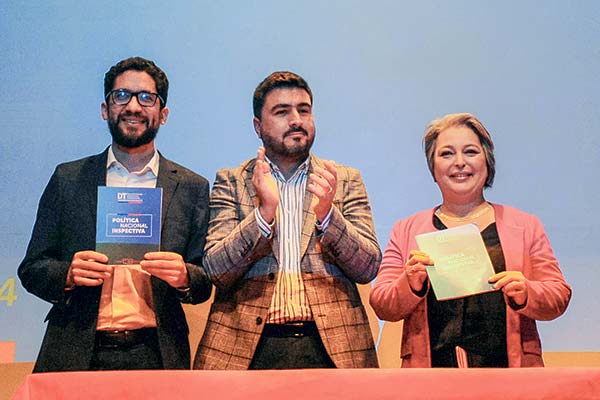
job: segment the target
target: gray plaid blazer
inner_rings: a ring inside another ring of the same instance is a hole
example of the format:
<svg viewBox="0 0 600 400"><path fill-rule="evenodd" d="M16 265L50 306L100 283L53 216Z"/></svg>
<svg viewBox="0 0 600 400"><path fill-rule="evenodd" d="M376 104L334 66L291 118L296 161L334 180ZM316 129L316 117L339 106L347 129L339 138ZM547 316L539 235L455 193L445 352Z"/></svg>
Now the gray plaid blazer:
<svg viewBox="0 0 600 400"><path fill-rule="evenodd" d="M279 260L279 238L275 232L271 239L261 235L253 210L259 203L251 180L256 159L250 159L237 168L221 170L217 173L210 200L210 220L203 265L216 287L215 299L210 311L207 324L194 361L194 369L248 369L265 323L277 279ZM370 368L378 366L376 353L366 314L355 283L369 283L376 275L381 259L381 254L374 231L370 206L362 179L357 169L337 166L338 180L331 221L326 232L318 239L315 230L316 217L310 206L313 195L307 190L304 199L304 218L301 242L301 270L309 303L325 349L338 368ZM308 172L313 172L315 166L323 166L322 160L312 155Z"/></svg>

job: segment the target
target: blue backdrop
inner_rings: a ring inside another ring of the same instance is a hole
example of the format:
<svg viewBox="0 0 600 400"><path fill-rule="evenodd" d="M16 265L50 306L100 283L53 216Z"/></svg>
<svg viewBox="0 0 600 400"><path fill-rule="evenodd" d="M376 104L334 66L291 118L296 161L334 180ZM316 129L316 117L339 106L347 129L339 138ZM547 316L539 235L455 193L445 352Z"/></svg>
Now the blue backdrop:
<svg viewBox="0 0 600 400"><path fill-rule="evenodd" d="M486 193L488 200L509 204L540 216L575 295L565 316L540 326L545 351L599 351L600 301L595 285L600 281L598 258L600 192L597 185L600 156L600 115L598 111L600 86L600 3L595 1L354 1L350 0L290 2L272 1L78 1L72 0L33 2L4 0L0 6L0 111L0 191L0 286L9 287L29 240L39 197L57 163L100 152L111 140L100 114L104 73L116 61L136 54L152 59L167 72L171 83L169 121L159 132L158 147L166 155L212 180L218 168L237 165L254 154L259 142L252 128L251 95L257 83L274 70L289 69L305 77L313 88L317 136L314 153L361 169L370 196L380 245L384 248L394 221L440 202L440 195L427 170L421 146L424 129L430 120L451 112L473 112L491 132L496 145L497 183ZM0 297L0 341L17 340L17 361L35 360L44 329L43 319L50 306L26 292L16 282L14 303Z"/></svg>

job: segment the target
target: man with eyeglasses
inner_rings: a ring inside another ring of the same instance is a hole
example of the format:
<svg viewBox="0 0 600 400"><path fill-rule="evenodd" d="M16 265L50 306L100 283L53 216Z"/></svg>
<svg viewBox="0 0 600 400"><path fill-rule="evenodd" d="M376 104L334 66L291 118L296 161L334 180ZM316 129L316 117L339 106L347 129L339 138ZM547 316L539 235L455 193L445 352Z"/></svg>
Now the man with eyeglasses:
<svg viewBox="0 0 600 400"><path fill-rule="evenodd" d="M135 56L119 62L106 73L104 81L105 100L100 109L112 136L112 144L100 154L57 166L41 198L36 221L26 255L17 272L27 291L53 304L47 318L48 326L33 372L79 370L184 369L191 367L187 323L180 302L199 303L210 298L212 286L201 265L208 220L208 182L202 177L162 156L155 148L154 141L160 126L166 123L169 111L167 107L168 80L164 72L151 61ZM95 251L97 186L138 187L162 187L162 207L161 251L146 253L139 265L109 265L107 255Z"/></svg>

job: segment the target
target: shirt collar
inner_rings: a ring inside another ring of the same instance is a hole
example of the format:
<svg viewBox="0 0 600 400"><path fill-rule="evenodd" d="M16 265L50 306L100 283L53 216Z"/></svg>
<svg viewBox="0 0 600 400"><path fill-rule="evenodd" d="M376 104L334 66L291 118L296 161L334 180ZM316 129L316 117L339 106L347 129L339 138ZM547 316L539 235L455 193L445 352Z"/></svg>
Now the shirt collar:
<svg viewBox="0 0 600 400"><path fill-rule="evenodd" d="M290 180L297 176L302 174L306 174L308 170L308 166L310 162L310 154L298 167L294 174L287 180ZM278 166L275 164L265 155L265 160L269 165L274 175L280 180L284 182L286 181Z"/></svg>
<svg viewBox="0 0 600 400"><path fill-rule="evenodd" d="M150 171L156 176L158 176L159 164L159 154L155 148L153 156L145 166L139 171L132 171L131 173L142 175ZM112 145L108 148L107 161L107 166L106 164L107 171L115 166L120 166L126 170L127 170L116 158L113 151Z"/></svg>

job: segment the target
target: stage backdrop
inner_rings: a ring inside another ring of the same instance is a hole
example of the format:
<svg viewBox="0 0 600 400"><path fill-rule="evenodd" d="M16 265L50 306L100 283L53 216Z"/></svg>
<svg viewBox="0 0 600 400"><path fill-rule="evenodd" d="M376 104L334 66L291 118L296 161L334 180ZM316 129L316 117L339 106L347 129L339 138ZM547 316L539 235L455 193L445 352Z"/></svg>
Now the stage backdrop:
<svg viewBox="0 0 600 400"><path fill-rule="evenodd" d="M313 89L317 134L314 153L361 169L370 196L380 245L384 248L394 221L440 203L440 195L427 170L420 140L428 121L451 112L473 112L490 130L496 145L497 174L495 186L485 194L489 200L514 206L540 216L574 294L569 310L559 320L539 324L545 351L599 351L600 312L598 251L600 236L598 173L600 138L600 3L593 1L354 1L350 0L289 2L273 1L82 1L68 0L35 2L4 0L0 8L0 135L0 233L0 341L17 341L16 361L34 361L45 329L44 318L50 305L28 294L19 284L15 271L26 249L40 196L56 164L102 151L110 142L105 122L100 117L104 72L118 60L137 54L154 60L167 72L171 85L168 103L171 111L167 125L160 129L157 144L164 155L213 180L218 167L235 166L254 155L260 143L252 129L251 94L258 83L274 70L291 70L305 77Z"/></svg>

